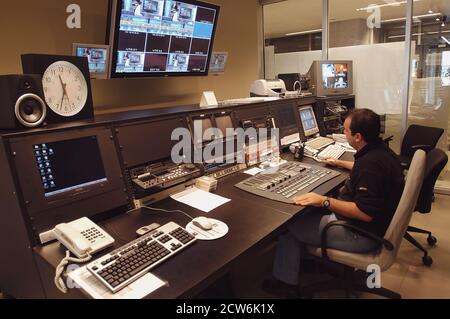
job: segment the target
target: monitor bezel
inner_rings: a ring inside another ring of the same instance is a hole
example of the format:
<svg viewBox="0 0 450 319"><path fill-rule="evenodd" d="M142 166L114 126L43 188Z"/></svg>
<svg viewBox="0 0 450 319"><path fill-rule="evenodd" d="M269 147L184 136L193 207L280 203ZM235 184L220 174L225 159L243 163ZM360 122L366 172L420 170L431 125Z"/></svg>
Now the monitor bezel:
<svg viewBox="0 0 450 319"><path fill-rule="evenodd" d="M111 14L111 18L108 19L109 23L109 39L108 39L111 49L109 66L110 64L109 74L110 78L141 78L164 77L202 76L208 76L211 57L213 50L214 43L220 11L220 6L213 4L195 0L176 0L179 2L203 7L216 10L215 20L214 21L211 39L207 57L206 66L204 71L171 72L116 72L118 52L118 40L120 28L120 24L116 21L120 21L122 2L123 0L111 0L111 5L110 10Z"/></svg>
<svg viewBox="0 0 450 319"><path fill-rule="evenodd" d="M92 72L89 70L91 80L92 79L108 79L110 74L110 63L111 49L109 45L94 44L74 43L72 45L72 55L74 56L78 56L77 53L78 48L100 49L105 49L107 53L106 54L106 72Z"/></svg>
<svg viewBox="0 0 450 319"><path fill-rule="evenodd" d="M349 60L321 60L312 62L315 64L314 69L313 82L315 86L315 95L319 97L320 96L334 96L349 95L353 94L353 61ZM323 87L323 76L322 72L324 64L348 64L348 87L346 88L337 89L331 88L331 89Z"/></svg>
<svg viewBox="0 0 450 319"><path fill-rule="evenodd" d="M309 137L314 135L320 132L320 131L315 113L313 107L309 105L305 106L302 106L298 107L298 112L300 119L301 126L303 130L305 137ZM301 115L301 111L306 109L310 109L313 115L314 120L315 124L315 128L306 130L304 127L303 121Z"/></svg>

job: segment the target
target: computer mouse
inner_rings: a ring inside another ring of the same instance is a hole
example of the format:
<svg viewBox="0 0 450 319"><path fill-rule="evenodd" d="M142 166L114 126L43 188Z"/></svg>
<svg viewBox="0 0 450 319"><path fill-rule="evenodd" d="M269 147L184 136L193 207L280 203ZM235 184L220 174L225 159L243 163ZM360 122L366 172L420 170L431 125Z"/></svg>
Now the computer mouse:
<svg viewBox="0 0 450 319"><path fill-rule="evenodd" d="M193 225L194 225L204 230L210 230L213 228L213 224L210 220L210 219L206 217L200 216L201 217L194 218L192 221Z"/></svg>

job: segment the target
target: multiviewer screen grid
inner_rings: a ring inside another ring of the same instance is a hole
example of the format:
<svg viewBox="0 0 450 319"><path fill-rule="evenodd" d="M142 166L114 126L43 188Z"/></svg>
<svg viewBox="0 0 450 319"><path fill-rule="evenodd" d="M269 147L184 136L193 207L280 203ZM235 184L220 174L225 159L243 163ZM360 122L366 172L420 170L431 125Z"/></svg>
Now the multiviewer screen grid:
<svg viewBox="0 0 450 319"><path fill-rule="evenodd" d="M179 1L161 0L144 1L142 5L135 1L130 1L123 0L120 21L120 28L118 37L116 73L165 73L174 72L185 73L206 71L209 51L211 50L211 44L216 16L216 10Z"/></svg>

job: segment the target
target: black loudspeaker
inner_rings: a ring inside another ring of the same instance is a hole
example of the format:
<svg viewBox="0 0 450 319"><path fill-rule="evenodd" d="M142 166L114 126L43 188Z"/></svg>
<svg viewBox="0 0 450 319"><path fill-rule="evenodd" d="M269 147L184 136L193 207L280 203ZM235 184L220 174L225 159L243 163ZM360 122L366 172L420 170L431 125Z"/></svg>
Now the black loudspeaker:
<svg viewBox="0 0 450 319"><path fill-rule="evenodd" d="M47 108L44 99L44 95L42 85L42 77L39 75L0 75L0 129L10 129L31 128L37 127L44 124L47 113Z"/></svg>

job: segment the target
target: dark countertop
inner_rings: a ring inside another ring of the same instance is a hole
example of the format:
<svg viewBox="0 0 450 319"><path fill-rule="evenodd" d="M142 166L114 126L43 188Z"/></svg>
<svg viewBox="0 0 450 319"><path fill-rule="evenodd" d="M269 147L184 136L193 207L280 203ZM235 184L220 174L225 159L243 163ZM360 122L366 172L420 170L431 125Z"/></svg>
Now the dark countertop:
<svg viewBox="0 0 450 319"><path fill-rule="evenodd" d="M217 194L228 198L232 200L212 211L205 216L221 220L229 226L229 232L225 237L212 241L198 241L178 254L172 257L151 272L163 280L168 282L169 286L160 287L147 298L185 298L195 296L209 285L226 273L231 264L241 256L254 250L267 241L274 240L277 236L289 223L293 216L302 211L302 207L274 201L250 194L238 189L234 185L248 176L241 172L219 180ZM135 232L138 228L156 222L162 225L172 220L184 227L189 222L189 218L183 214L174 212L170 213L151 211L147 209L140 209L114 217L98 224L117 240L113 247L103 253L113 250L136 238ZM35 254L53 270L64 256L65 249L57 242L34 248ZM175 210L179 209L194 217L206 214L172 199L168 198L155 204L154 207ZM342 185L347 176L344 171L342 174L317 188L315 192L326 194ZM304 159L306 163L319 164L309 159ZM291 158L291 154L285 154L286 159Z"/></svg>

